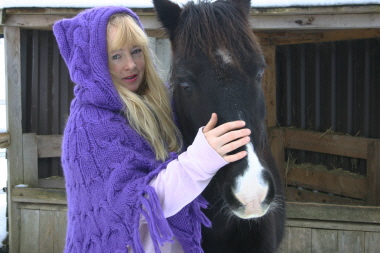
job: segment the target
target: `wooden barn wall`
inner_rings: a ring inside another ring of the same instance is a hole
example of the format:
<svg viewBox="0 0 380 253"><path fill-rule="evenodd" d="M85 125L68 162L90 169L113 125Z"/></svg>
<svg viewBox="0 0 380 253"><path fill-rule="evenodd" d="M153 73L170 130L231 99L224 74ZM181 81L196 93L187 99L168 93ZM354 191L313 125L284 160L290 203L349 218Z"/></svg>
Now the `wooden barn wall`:
<svg viewBox="0 0 380 253"><path fill-rule="evenodd" d="M380 73L379 69L380 63L380 38L368 39L320 43L277 46L276 51L277 86L277 122L280 127L292 127L317 131L370 138L380 138L380 125L379 121L380 113ZM297 163L323 164L329 169L341 168L345 170L363 175L366 175L366 160L356 159L302 151L288 150L286 155L290 159L296 159Z"/></svg>
<svg viewBox="0 0 380 253"><path fill-rule="evenodd" d="M73 84L70 79L66 65L60 55L58 47L54 37L51 31L44 31L23 29L21 32L21 47L22 91L23 133L35 133L39 135L59 135L63 133L64 128L69 112L69 106L73 96ZM38 162L39 164L39 178L44 178L52 176L63 176L59 158L40 158Z"/></svg>

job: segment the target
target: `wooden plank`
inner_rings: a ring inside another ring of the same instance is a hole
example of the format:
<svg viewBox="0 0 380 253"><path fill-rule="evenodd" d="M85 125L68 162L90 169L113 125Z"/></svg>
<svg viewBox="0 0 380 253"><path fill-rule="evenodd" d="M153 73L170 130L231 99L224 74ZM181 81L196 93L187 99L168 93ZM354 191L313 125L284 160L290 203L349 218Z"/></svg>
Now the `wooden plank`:
<svg viewBox="0 0 380 253"><path fill-rule="evenodd" d="M39 249L39 237L40 233L39 228L39 211L37 210L21 210L21 232L19 244L20 244L20 253L36 253L40 252Z"/></svg>
<svg viewBox="0 0 380 253"><path fill-rule="evenodd" d="M372 14L364 14L330 15L310 15L304 14L287 16L283 15L273 16L251 16L249 20L250 26L255 30L301 30L332 29L357 29L376 28L380 28L380 14L376 13Z"/></svg>
<svg viewBox="0 0 380 253"><path fill-rule="evenodd" d="M17 208L22 209L39 210L54 211L59 211L66 212L67 210L67 205L65 204L50 204L32 203L18 203L17 206Z"/></svg>
<svg viewBox="0 0 380 253"><path fill-rule="evenodd" d="M289 239L288 248L288 252L297 253L311 253L311 229L307 228L303 228L291 227L293 228L289 228L288 241Z"/></svg>
<svg viewBox="0 0 380 253"><path fill-rule="evenodd" d="M268 46L263 46L263 51L265 58L266 63L268 67L266 69L263 78L262 85L266 103L266 111L267 109L266 119L267 127L273 127L277 126L277 121L276 100L277 102L276 93L276 50L275 46L266 45Z"/></svg>
<svg viewBox="0 0 380 253"><path fill-rule="evenodd" d="M335 221L358 222L380 224L380 207L362 206L335 205L330 204L308 203L287 202L287 217L291 219L308 219L312 220Z"/></svg>
<svg viewBox="0 0 380 253"><path fill-rule="evenodd" d="M303 187L309 189L318 190L323 192L330 193L342 196L354 198L359 199L366 199L367 195L367 191L368 183L366 178L360 177L354 177L350 175L342 174L335 174L327 172L308 169L294 167L287 172L286 179L287 184L298 187ZM351 186L355 185L355 187Z"/></svg>
<svg viewBox="0 0 380 253"><path fill-rule="evenodd" d="M66 212L55 212L54 231L54 251L50 251L56 253L60 253L64 251L66 237L67 223L66 216L67 218Z"/></svg>
<svg viewBox="0 0 380 253"><path fill-rule="evenodd" d="M54 211L50 211L40 210L40 221L39 226L40 226L39 230L40 234L39 239L39 248L40 252L54 252L54 241L55 219L55 213Z"/></svg>
<svg viewBox="0 0 380 253"><path fill-rule="evenodd" d="M38 188L46 188L61 189L65 189L65 181L64 177L50 177L48 178L43 178L38 180Z"/></svg>
<svg viewBox="0 0 380 253"><path fill-rule="evenodd" d="M367 159L368 155L368 141L371 139L365 138L348 136L333 134L310 131L305 130L291 129L285 129L285 144L286 148L308 151L330 154L334 155L345 156L355 158Z"/></svg>
<svg viewBox="0 0 380 253"><path fill-rule="evenodd" d="M271 147L271 151L276 162L279 170L282 177L285 178L286 174L285 167L285 139L284 130L283 130L279 128L272 128L270 129L269 130L269 142Z"/></svg>
<svg viewBox="0 0 380 253"><path fill-rule="evenodd" d="M53 157L60 157L62 150L61 152L62 135L39 135L37 136L38 150L38 157L42 158Z"/></svg>
<svg viewBox="0 0 380 253"><path fill-rule="evenodd" d="M309 32L282 32L257 32L256 35L262 39L265 44L274 45L290 45L295 44L314 43L318 43L336 41L348 40L363 39L376 38L380 37L380 29L345 29L343 30L323 31L313 32L307 31Z"/></svg>
<svg viewBox="0 0 380 253"><path fill-rule="evenodd" d="M12 138L7 150L8 170L8 189L10 189L14 186L23 182L24 178L23 167L22 144L22 135L21 84L21 72L20 49L20 28L16 27L10 27L4 26L5 64L5 69L7 97L7 128ZM20 213L11 201L10 195L8 195L8 212L10 224L9 229L9 241L12 252L19 252L19 237L20 229L19 225L20 217Z"/></svg>
<svg viewBox="0 0 380 253"><path fill-rule="evenodd" d="M289 227L299 227L315 229L335 230L354 231L372 232L376 233L380 232L380 228L379 224L362 223L352 222L326 221L322 220L318 221L313 220L291 219L287 219L286 225Z"/></svg>
<svg viewBox="0 0 380 253"><path fill-rule="evenodd" d="M14 188L12 192L12 201L16 202L35 203L58 204L67 204L66 198L66 194L65 190L61 189L52 189L32 188Z"/></svg>
<svg viewBox="0 0 380 253"><path fill-rule="evenodd" d="M315 253L319 252L322 253L336 253L338 248L338 242L337 237L338 239L338 234L337 230L314 229L313 229L312 230L312 252Z"/></svg>
<svg viewBox="0 0 380 253"><path fill-rule="evenodd" d="M359 231L338 231L338 253L346 253L350 252L355 253L360 253L364 252L364 233Z"/></svg>
<svg viewBox="0 0 380 253"><path fill-rule="evenodd" d="M8 133L0 133L0 148L7 148L9 146L10 142L10 134Z"/></svg>
<svg viewBox="0 0 380 253"><path fill-rule="evenodd" d="M30 131L35 133L39 133L39 92L40 70L39 72L40 54L40 32L37 30L33 30L32 33L33 34L32 41L32 52L33 58L32 56L31 77L31 101L30 116L31 126Z"/></svg>
<svg viewBox="0 0 380 253"><path fill-rule="evenodd" d="M268 15L268 13L256 13L255 15L251 15L249 19L250 26L255 30L283 30L328 29L341 29L380 28L380 13L365 13L341 14L333 13L336 15L326 14L310 14L309 10L305 14L305 10L301 8L294 14L290 15L283 15L284 11L282 9L282 13L272 13L275 15ZM67 15L63 14L58 14L54 15L48 14L43 15L39 14L13 14L10 12L6 14L5 26L14 26L26 28L43 29L51 29L52 25L58 20L73 16L71 13ZM153 30L161 27L161 24L157 20L156 16L151 14L151 10L148 9L148 13L142 12L139 16L144 28Z"/></svg>
<svg viewBox="0 0 380 253"><path fill-rule="evenodd" d="M299 189L295 187L290 187L289 185L286 189L286 199L287 201L298 202L314 202L326 204L352 205L366 205L366 201L353 199L351 198L345 198L320 192L315 192L308 190L303 189Z"/></svg>
<svg viewBox="0 0 380 253"><path fill-rule="evenodd" d="M366 232L365 235L365 253L377 253L379 252L380 244L380 233L368 232Z"/></svg>
<svg viewBox="0 0 380 253"><path fill-rule="evenodd" d="M28 134L23 134L23 149L24 171L24 184L26 184L32 187L34 187L38 186L38 167L37 146L37 141L36 134L32 133L26 133Z"/></svg>
<svg viewBox="0 0 380 253"><path fill-rule="evenodd" d="M378 140L373 140L368 143L368 154L367 167L368 189L368 204L375 205L380 205L380 141Z"/></svg>

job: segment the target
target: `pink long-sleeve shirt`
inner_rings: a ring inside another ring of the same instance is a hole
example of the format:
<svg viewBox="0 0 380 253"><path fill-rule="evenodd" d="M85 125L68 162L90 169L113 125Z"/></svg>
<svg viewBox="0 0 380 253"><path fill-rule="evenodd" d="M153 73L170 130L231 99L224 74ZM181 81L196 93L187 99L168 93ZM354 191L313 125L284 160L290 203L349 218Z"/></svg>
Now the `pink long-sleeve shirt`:
<svg viewBox="0 0 380 253"><path fill-rule="evenodd" d="M155 189L160 201L164 215L167 218L175 214L201 194L217 171L227 163L208 143L202 131L201 127L192 145L188 147L187 151L178 156L178 158L169 163L166 169L162 170L149 184ZM149 233L148 225L141 219L139 230L142 242L145 252L154 252L154 246ZM164 253L179 253L183 252L181 244L174 238L174 243L165 243L161 250Z"/></svg>

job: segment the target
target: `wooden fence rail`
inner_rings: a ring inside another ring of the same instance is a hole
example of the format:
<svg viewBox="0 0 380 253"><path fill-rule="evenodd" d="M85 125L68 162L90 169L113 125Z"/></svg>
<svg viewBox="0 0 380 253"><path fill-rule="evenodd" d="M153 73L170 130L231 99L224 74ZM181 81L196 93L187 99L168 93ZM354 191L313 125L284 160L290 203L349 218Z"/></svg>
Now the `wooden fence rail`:
<svg viewBox="0 0 380 253"><path fill-rule="evenodd" d="M286 177L287 183L296 187L303 187L328 193L331 193L364 201L364 203L371 205L380 205L380 140L367 138L349 136L327 133L316 132L290 128L272 128L269 132L272 152L282 173ZM326 172L307 170L295 167L291 172L287 172L285 167L285 149L293 149L356 158L367 160L367 173L366 177L354 176L346 174L335 174Z"/></svg>

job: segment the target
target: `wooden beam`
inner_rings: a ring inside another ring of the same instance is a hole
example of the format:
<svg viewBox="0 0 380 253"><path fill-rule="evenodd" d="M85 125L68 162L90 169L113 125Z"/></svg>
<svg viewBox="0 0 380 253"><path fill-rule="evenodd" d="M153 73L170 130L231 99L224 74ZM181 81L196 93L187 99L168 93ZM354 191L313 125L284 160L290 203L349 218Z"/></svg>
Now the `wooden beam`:
<svg viewBox="0 0 380 253"><path fill-rule="evenodd" d="M349 222L331 221L315 220L299 219L295 219L291 218L286 221L286 227L300 227L311 228L317 230L324 229L332 231L342 230L347 231L361 231L376 232L380 232L380 227L378 224L374 224L362 222ZM333 253L338 251L326 251ZM317 252L326 252L324 251L314 251ZM367 251L370 252L378 252L376 251ZM352 250L348 252L353 252ZM291 253L293 252L288 252Z"/></svg>
<svg viewBox="0 0 380 253"><path fill-rule="evenodd" d="M9 146L10 142L10 134L8 133L0 133L0 148L7 148Z"/></svg>
<svg viewBox="0 0 380 253"><path fill-rule="evenodd" d="M348 29L357 29L380 28L380 11L378 7L359 9L360 5L357 9L353 8L349 9L325 8L294 8L289 11L289 8L267 9L264 10L252 9L249 19L252 28L257 31L268 30L291 30ZM50 9L40 10L45 8L39 8L35 11L31 8L24 8L24 10L12 11L7 9L5 16L4 24L8 26L14 26L38 29L51 29L52 24L58 20L74 16L83 9L68 9L65 11L58 11L58 9L48 10ZM139 16L145 29L150 30L156 30L162 26L157 20L154 10L152 8L142 9L140 8L135 10Z"/></svg>
<svg viewBox="0 0 380 253"><path fill-rule="evenodd" d="M380 28L380 16L379 12L374 14L362 14L322 15L304 15L278 16L251 16L249 21L252 28L257 31L264 30L305 30L334 29L357 29Z"/></svg>
<svg viewBox="0 0 380 253"><path fill-rule="evenodd" d="M301 150L343 156L355 158L367 159L368 155L368 138L364 138L326 133L316 132L304 130L292 129L285 129L285 147L291 149Z"/></svg>
<svg viewBox="0 0 380 253"><path fill-rule="evenodd" d="M329 221L352 222L372 223L376 224L380 224L380 207L357 206L339 205L324 204L314 203L309 203L287 202L287 219L303 219L323 221L325 222Z"/></svg>
<svg viewBox="0 0 380 253"><path fill-rule="evenodd" d="M20 48L20 28L16 27L12 27L4 26L5 58L5 77L7 93L7 128L12 139L7 151L8 159L8 189L12 189L15 185L23 183L23 166L22 143L23 145L22 134L21 85L21 71ZM8 212L10 225L9 228L9 240L11 252L19 252L20 230L20 212L11 200L11 194L8 194Z"/></svg>
<svg viewBox="0 0 380 253"><path fill-rule="evenodd" d="M38 156L39 158L60 157L62 150L61 152L62 135L39 135L37 136Z"/></svg>
<svg viewBox="0 0 380 253"><path fill-rule="evenodd" d="M374 205L380 205L380 140L374 140L369 142L368 147L368 153L367 168L368 188L368 200L369 204Z"/></svg>
<svg viewBox="0 0 380 253"><path fill-rule="evenodd" d="M366 201L353 199L351 198L345 198L320 192L316 192L304 189L301 189L294 187L287 186L286 191L286 200L288 201L303 202L310 202L328 204L352 205L361 206L366 205Z"/></svg>
<svg viewBox="0 0 380 253"><path fill-rule="evenodd" d="M366 177L355 177L351 175L342 174L338 174L315 170L294 167L287 172L286 181L288 185L321 191L327 193L331 193L337 195L359 199L366 200L368 192L368 183Z"/></svg>
<svg viewBox="0 0 380 253"><path fill-rule="evenodd" d="M286 173L285 168L285 141L284 130L280 128L270 128L268 133L269 137L269 142L271 147L271 151L273 156L275 160L280 173L281 178L284 179L284 184L285 182Z"/></svg>
<svg viewBox="0 0 380 253"><path fill-rule="evenodd" d="M293 32L289 31L285 32L283 31L261 32L254 33L263 40L265 44L272 45L288 45L293 44L312 43L316 43L347 40L363 39L376 38L380 37L380 29L346 29L344 30L320 31L315 31L315 30L311 32L306 30L302 31Z"/></svg>
<svg viewBox="0 0 380 253"><path fill-rule="evenodd" d="M66 193L64 189L45 189L39 188L19 187L15 187L12 192L12 193L11 197L13 202L33 203L54 204L67 204L66 197Z"/></svg>
<svg viewBox="0 0 380 253"><path fill-rule="evenodd" d="M26 184L32 187L34 187L38 186L38 166L37 145L37 138L35 133L26 133L28 134L23 134L23 149L24 171L24 184Z"/></svg>
<svg viewBox="0 0 380 253"><path fill-rule="evenodd" d="M263 78L262 85L266 103L266 108L267 112L266 117L267 123L267 127L275 127L277 124L277 120L276 115L277 117L276 104L276 50L275 46L266 45L262 47L265 58L267 66Z"/></svg>

